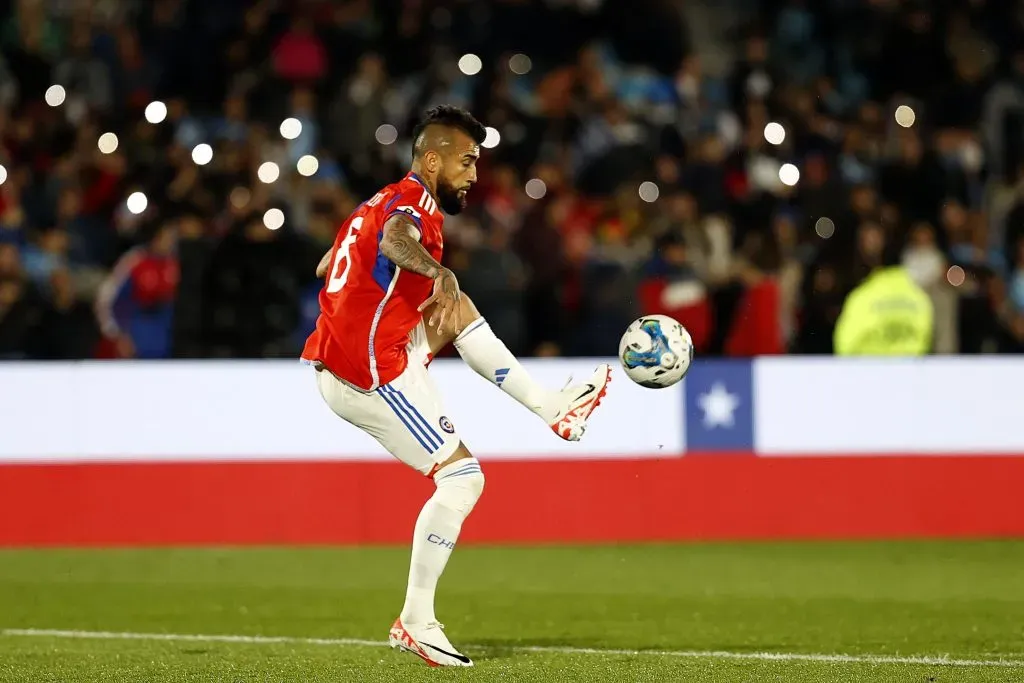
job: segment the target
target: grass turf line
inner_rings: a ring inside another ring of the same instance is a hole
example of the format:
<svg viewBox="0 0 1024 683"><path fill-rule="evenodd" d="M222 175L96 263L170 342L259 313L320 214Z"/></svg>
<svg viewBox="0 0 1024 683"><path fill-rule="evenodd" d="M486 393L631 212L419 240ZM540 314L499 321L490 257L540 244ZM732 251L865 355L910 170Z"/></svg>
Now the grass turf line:
<svg viewBox="0 0 1024 683"><path fill-rule="evenodd" d="M459 548L439 592L439 612L453 641L477 660L478 668L459 680L564 680L635 680L760 681L780 674L786 680L870 680L1003 681L1024 679L1013 663L956 668L937 663L911 663L906 658L942 656L976 662L1012 658L1024 652L1024 586L1019 580L1024 542L938 543L716 544L613 547ZM0 627L185 634L288 635L328 639L382 640L401 601L407 563L407 549L331 549L0 551ZM301 642L269 643L98 640L8 636L0 639L0 680L289 680L346 675L345 680L413 680L436 675L414 659L369 646L323 647ZM677 655L627 654L634 650L700 651L691 660ZM793 660L838 652L852 658ZM773 652L791 656L789 660L762 659Z"/></svg>

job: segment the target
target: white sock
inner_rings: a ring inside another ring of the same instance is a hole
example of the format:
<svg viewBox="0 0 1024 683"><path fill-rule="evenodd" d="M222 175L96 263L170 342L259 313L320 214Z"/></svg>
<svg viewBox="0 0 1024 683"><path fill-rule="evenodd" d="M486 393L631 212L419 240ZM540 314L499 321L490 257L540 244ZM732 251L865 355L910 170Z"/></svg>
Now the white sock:
<svg viewBox="0 0 1024 683"><path fill-rule="evenodd" d="M547 421L554 417L550 404L551 392L538 385L500 339L498 339L482 316L467 326L454 342L454 346L466 363L477 373L497 386L529 410Z"/></svg>
<svg viewBox="0 0 1024 683"><path fill-rule="evenodd" d="M404 625L420 625L435 621L434 600L437 583L445 568L464 521L481 495L484 484L484 477L477 458L465 458L456 461L437 471L434 476L437 489L422 509L415 526L408 585L405 603L400 617Z"/></svg>

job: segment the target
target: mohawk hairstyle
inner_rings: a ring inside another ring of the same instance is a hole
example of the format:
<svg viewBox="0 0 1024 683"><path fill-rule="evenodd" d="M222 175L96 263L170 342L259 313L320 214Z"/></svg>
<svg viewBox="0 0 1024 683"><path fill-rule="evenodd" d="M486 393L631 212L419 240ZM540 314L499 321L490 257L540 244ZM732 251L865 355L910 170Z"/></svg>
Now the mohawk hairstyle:
<svg viewBox="0 0 1024 683"><path fill-rule="evenodd" d="M474 116L464 109L453 105L439 105L427 111L413 129L413 158L419 158L427 151L422 143L423 133L428 126L437 125L459 129L468 135L478 144L482 144L486 136L486 128Z"/></svg>

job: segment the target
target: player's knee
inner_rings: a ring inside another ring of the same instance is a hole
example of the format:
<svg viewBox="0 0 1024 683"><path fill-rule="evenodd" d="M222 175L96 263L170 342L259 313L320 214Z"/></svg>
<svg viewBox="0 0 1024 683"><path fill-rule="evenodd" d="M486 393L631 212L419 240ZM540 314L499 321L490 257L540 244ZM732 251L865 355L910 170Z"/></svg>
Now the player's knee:
<svg viewBox="0 0 1024 683"><path fill-rule="evenodd" d="M469 514L482 494L484 488L485 480L479 461L473 456L457 459L441 469L433 476L437 489L435 496L440 503L464 516Z"/></svg>

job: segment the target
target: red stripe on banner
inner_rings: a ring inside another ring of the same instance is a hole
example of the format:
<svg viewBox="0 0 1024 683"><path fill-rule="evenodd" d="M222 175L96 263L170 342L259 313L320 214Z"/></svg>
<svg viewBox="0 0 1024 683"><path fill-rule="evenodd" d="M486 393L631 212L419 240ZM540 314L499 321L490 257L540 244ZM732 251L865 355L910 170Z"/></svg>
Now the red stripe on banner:
<svg viewBox="0 0 1024 683"><path fill-rule="evenodd" d="M585 461L485 461L486 490L465 528L463 540L481 542L588 542L717 539L790 539L1007 536L1024 536L1024 507L1018 498L1024 485L1024 457L1001 456L764 458L687 455L683 458ZM373 462L140 463L0 465L0 545L343 544L407 542L418 510L433 488L429 481L398 464Z"/></svg>

